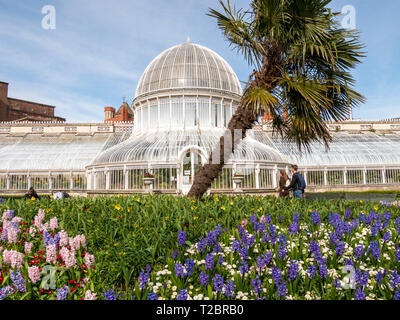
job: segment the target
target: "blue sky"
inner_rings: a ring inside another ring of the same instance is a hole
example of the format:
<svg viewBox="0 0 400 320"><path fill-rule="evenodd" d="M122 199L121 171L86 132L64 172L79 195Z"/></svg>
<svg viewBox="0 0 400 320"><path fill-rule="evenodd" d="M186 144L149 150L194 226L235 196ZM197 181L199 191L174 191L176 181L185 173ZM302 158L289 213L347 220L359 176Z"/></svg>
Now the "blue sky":
<svg viewBox="0 0 400 320"><path fill-rule="evenodd" d="M217 0L119 0L115 1L95 0L17 0L0 0L0 81L10 82L9 96L58 106L55 113L72 122L103 121L103 107L110 105L118 108L124 96L130 103L134 97L136 86L142 73L154 57L167 48L183 42L190 36L191 41L208 47L224 57L236 72L240 80L246 81L250 70L240 55L229 48L214 20L205 15L209 7L218 8ZM371 0L333 0L332 7L339 12L344 5L353 5L356 9L357 27L362 31L362 40L366 45L367 56L354 73L357 80L356 89L366 96L369 101L354 111L355 118L373 120L400 116L399 107L400 78L398 74L400 70L400 18L400 0L386 0L382 3ZM40 11L44 5L53 5L56 9L56 30L44 30L41 26L43 15ZM239 7L248 7L249 0L232 0Z"/></svg>

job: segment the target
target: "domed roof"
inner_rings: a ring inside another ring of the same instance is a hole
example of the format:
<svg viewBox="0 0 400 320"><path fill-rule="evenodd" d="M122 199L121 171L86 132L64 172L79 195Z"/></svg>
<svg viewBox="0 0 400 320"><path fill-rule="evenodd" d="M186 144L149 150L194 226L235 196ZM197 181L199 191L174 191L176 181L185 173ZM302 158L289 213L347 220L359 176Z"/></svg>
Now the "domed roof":
<svg viewBox="0 0 400 320"><path fill-rule="evenodd" d="M166 50L156 57L145 70L139 82L136 92L136 98L142 95L155 92L160 90L177 89L208 89L221 90L240 95L242 94L240 83L235 73L227 62L215 52L198 44L194 44L188 41L188 42L178 45Z"/></svg>

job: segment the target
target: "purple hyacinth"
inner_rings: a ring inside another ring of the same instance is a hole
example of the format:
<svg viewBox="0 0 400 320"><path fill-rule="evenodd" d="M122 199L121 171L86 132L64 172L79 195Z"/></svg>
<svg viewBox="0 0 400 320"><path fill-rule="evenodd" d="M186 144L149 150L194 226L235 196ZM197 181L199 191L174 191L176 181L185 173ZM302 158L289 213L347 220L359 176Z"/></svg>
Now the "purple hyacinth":
<svg viewBox="0 0 400 320"><path fill-rule="evenodd" d="M354 251L354 258L356 259L360 259L362 257L364 250L364 249L363 245L360 245L356 247Z"/></svg>
<svg viewBox="0 0 400 320"><path fill-rule="evenodd" d="M217 273L214 277L213 282L213 286L214 290L220 293L222 293L223 286L224 282L224 280L222 276L218 274Z"/></svg>
<svg viewBox="0 0 400 320"><path fill-rule="evenodd" d="M387 231L383 236L384 243L385 242L387 242L391 240L391 235L390 231Z"/></svg>
<svg viewBox="0 0 400 320"><path fill-rule="evenodd" d="M240 255L241 259L246 260L248 259L248 247L246 246L242 246L240 249Z"/></svg>
<svg viewBox="0 0 400 320"><path fill-rule="evenodd" d="M317 212L313 211L312 210L311 219L312 223L315 225L320 225L321 223L321 217Z"/></svg>
<svg viewBox="0 0 400 320"><path fill-rule="evenodd" d="M336 247L336 255L340 256L341 255L344 253L345 247L345 242L341 241L339 242L338 243Z"/></svg>
<svg viewBox="0 0 400 320"><path fill-rule="evenodd" d="M351 217L352 211L351 213L351 208L348 208L345 212L344 216L345 220L347 220Z"/></svg>
<svg viewBox="0 0 400 320"><path fill-rule="evenodd" d="M148 293L147 299L150 300L158 300L158 295L155 293Z"/></svg>
<svg viewBox="0 0 400 320"><path fill-rule="evenodd" d="M254 225L258 220L256 214L254 214L250 217L250 221L252 225L253 224Z"/></svg>
<svg viewBox="0 0 400 320"><path fill-rule="evenodd" d="M316 266L312 264L313 265L310 265L307 269L308 275L309 273L309 278L312 279L316 276Z"/></svg>
<svg viewBox="0 0 400 320"><path fill-rule="evenodd" d="M284 245L280 245L278 252L278 258L281 260L286 258L287 254L287 250L285 246Z"/></svg>
<svg viewBox="0 0 400 320"><path fill-rule="evenodd" d="M13 293L14 293L14 289L10 286L5 287L1 288L0 289L0 301L3 300Z"/></svg>
<svg viewBox="0 0 400 320"><path fill-rule="evenodd" d="M241 264L239 268L240 270L241 275L242 275L248 272L249 268L247 262L243 260L241 260Z"/></svg>
<svg viewBox="0 0 400 320"><path fill-rule="evenodd" d="M272 259L273 256L271 252L268 252L258 257L257 258L257 268L261 269L265 268L269 264Z"/></svg>
<svg viewBox="0 0 400 320"><path fill-rule="evenodd" d="M282 273L280 269L277 266L273 266L272 271L272 277L275 283L281 281L282 277Z"/></svg>
<svg viewBox="0 0 400 320"><path fill-rule="evenodd" d="M186 240L186 232L183 231L179 231L178 236L178 241L177 239L178 246L185 246Z"/></svg>
<svg viewBox="0 0 400 320"><path fill-rule="evenodd" d="M390 275L390 284L393 289L394 290L400 286L400 274L397 273L397 271L392 271Z"/></svg>
<svg viewBox="0 0 400 320"><path fill-rule="evenodd" d="M293 223L290 224L288 230L289 230L289 234L292 235L297 233L300 232L299 226L298 224L293 222Z"/></svg>
<svg viewBox="0 0 400 320"><path fill-rule="evenodd" d="M214 266L214 257L212 253L208 253L205 258L205 270L212 270Z"/></svg>
<svg viewBox="0 0 400 320"><path fill-rule="evenodd" d="M10 277L12 281L13 285L17 291L22 292L26 292L26 283L23 277L22 276L21 272L17 271L18 272L14 272L12 269L10 272Z"/></svg>
<svg viewBox="0 0 400 320"><path fill-rule="evenodd" d="M400 300L400 289L399 289L395 290L395 291L393 299L397 301Z"/></svg>
<svg viewBox="0 0 400 320"><path fill-rule="evenodd" d="M203 251L204 253L204 249L207 244L207 243L206 239L200 238L197 244L197 250L202 253Z"/></svg>
<svg viewBox="0 0 400 320"><path fill-rule="evenodd" d="M356 290L355 295L355 300L364 300L366 299L366 295L364 291L360 288L362 287L358 287Z"/></svg>
<svg viewBox="0 0 400 320"><path fill-rule="evenodd" d="M369 273L368 271L362 273L360 269L357 268L356 270L355 277L356 284L361 287L365 287L368 285Z"/></svg>
<svg viewBox="0 0 400 320"><path fill-rule="evenodd" d="M386 274L384 273L386 272L379 271L375 276L375 280L377 283L379 287L382 283L384 279Z"/></svg>
<svg viewBox="0 0 400 320"><path fill-rule="evenodd" d="M200 284L205 287L208 285L209 280L209 276L205 273L202 271L200 274Z"/></svg>
<svg viewBox="0 0 400 320"><path fill-rule="evenodd" d="M400 262L400 249L398 245L396 245L395 256L396 262Z"/></svg>
<svg viewBox="0 0 400 320"><path fill-rule="evenodd" d="M299 266L297 262L298 261L292 261L289 267L288 272L288 279L291 281L295 280L298 276L299 270Z"/></svg>
<svg viewBox="0 0 400 320"><path fill-rule="evenodd" d="M224 294L228 297L232 298L236 297L234 295L234 289L235 291L234 285L234 281L232 280L233 281L228 281L226 282L228 283L224 284Z"/></svg>
<svg viewBox="0 0 400 320"><path fill-rule="evenodd" d="M68 286L64 286L64 287L57 289L57 300L66 300L66 298L69 292L69 288Z"/></svg>
<svg viewBox="0 0 400 320"><path fill-rule="evenodd" d="M379 243L376 241L372 241L369 247L368 253L369 252L371 252L371 255L374 259L379 260L380 260L380 250Z"/></svg>
<svg viewBox="0 0 400 320"><path fill-rule="evenodd" d="M177 295L177 300L187 300L188 296L188 291L185 287L185 289L180 290L178 296Z"/></svg>
<svg viewBox="0 0 400 320"><path fill-rule="evenodd" d="M252 279L251 282L252 287L254 292L258 295L262 290L262 284L257 275L256 279Z"/></svg>
<svg viewBox="0 0 400 320"><path fill-rule="evenodd" d="M188 258L186 261L185 265L187 276L189 276L190 277L193 273L195 265L194 261Z"/></svg>
<svg viewBox="0 0 400 320"><path fill-rule="evenodd" d="M172 259L175 260L177 259L179 254L178 251L179 250L176 250L172 252L171 255Z"/></svg>
<svg viewBox="0 0 400 320"><path fill-rule="evenodd" d="M358 228L359 224L359 219L355 218L352 222L352 228L355 232Z"/></svg>
<svg viewBox="0 0 400 320"><path fill-rule="evenodd" d="M319 273L321 278L323 279L327 278L328 274L327 266L326 263L327 259L322 258L318 260Z"/></svg>
<svg viewBox="0 0 400 320"><path fill-rule="evenodd" d="M278 298L281 297L285 298L287 293L287 283L285 281L281 281L277 283L276 282L277 290L277 296Z"/></svg>
<svg viewBox="0 0 400 320"><path fill-rule="evenodd" d="M238 240L234 240L232 244L232 251L235 252L239 252L240 248L240 241Z"/></svg>
<svg viewBox="0 0 400 320"><path fill-rule="evenodd" d="M175 266L175 274L177 277L184 278L186 276L183 265L180 263L176 263Z"/></svg>
<svg viewBox="0 0 400 320"><path fill-rule="evenodd" d="M141 272L139 275L139 288L141 289L145 289L147 284L149 280L149 273L144 271L143 268Z"/></svg>
<svg viewBox="0 0 400 320"><path fill-rule="evenodd" d="M341 287L341 282L339 278L336 278L333 283L333 285L338 291Z"/></svg>

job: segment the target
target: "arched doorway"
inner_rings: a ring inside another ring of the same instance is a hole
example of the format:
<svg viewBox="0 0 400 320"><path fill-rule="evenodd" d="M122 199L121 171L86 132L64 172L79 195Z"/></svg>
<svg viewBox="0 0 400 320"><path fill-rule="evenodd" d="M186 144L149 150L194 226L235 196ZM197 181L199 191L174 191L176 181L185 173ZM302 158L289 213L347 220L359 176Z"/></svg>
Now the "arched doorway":
<svg viewBox="0 0 400 320"><path fill-rule="evenodd" d="M187 194L189 191L193 183L195 175L199 172L205 162L205 157L203 151L199 148L190 148L183 151L180 158L181 158L180 182L180 188L183 194Z"/></svg>

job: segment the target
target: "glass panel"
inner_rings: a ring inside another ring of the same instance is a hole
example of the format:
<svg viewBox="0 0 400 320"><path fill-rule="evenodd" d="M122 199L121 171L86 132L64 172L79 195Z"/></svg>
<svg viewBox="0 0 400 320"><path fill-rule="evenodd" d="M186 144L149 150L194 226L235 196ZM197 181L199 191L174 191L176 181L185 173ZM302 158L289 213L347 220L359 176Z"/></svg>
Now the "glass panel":
<svg viewBox="0 0 400 320"><path fill-rule="evenodd" d="M53 175L52 178L52 189L57 190L69 190L70 188L70 175L66 174L59 174L57 175Z"/></svg>
<svg viewBox="0 0 400 320"><path fill-rule="evenodd" d="M317 186L324 185L324 171L308 171L307 174L307 184L310 186Z"/></svg>
<svg viewBox="0 0 400 320"><path fill-rule="evenodd" d="M189 127L196 126L196 99L194 98L185 98L185 127Z"/></svg>
<svg viewBox="0 0 400 320"><path fill-rule="evenodd" d="M200 126L209 126L209 113L210 115L209 106L209 99L203 98L199 98L199 121Z"/></svg>

